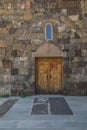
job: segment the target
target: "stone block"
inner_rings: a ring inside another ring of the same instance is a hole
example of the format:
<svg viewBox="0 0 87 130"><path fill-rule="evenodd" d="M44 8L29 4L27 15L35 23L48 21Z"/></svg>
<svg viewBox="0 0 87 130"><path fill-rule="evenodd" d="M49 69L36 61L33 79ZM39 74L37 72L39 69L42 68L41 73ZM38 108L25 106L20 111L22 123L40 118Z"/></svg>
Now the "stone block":
<svg viewBox="0 0 87 130"><path fill-rule="evenodd" d="M0 48L0 59L3 59L5 56L5 49L4 48Z"/></svg>
<svg viewBox="0 0 87 130"><path fill-rule="evenodd" d="M5 59L10 60L11 60L11 56L12 48L8 46L5 50Z"/></svg>
<svg viewBox="0 0 87 130"><path fill-rule="evenodd" d="M80 39L80 37L76 32L74 35L75 39Z"/></svg>
<svg viewBox="0 0 87 130"><path fill-rule="evenodd" d="M20 61L27 61L29 59L26 57L20 57Z"/></svg>
<svg viewBox="0 0 87 130"><path fill-rule="evenodd" d="M63 26L59 26L58 29L59 34L60 33L64 31L65 31L65 27ZM59 37L62 38L62 37L63 36ZM61 35L62 35L62 34L61 33Z"/></svg>
<svg viewBox="0 0 87 130"><path fill-rule="evenodd" d="M42 44L42 40L36 39L32 39L31 42L31 44L41 45Z"/></svg>
<svg viewBox="0 0 87 130"><path fill-rule="evenodd" d="M19 70L19 75L28 75L29 73L29 72L28 68L22 68L20 69Z"/></svg>
<svg viewBox="0 0 87 130"><path fill-rule="evenodd" d="M69 51L70 49L70 44L65 44L63 50L65 51Z"/></svg>
<svg viewBox="0 0 87 130"><path fill-rule="evenodd" d="M6 48L7 46L6 41L2 40L0 40L0 48Z"/></svg>
<svg viewBox="0 0 87 130"><path fill-rule="evenodd" d="M82 60L83 61L78 61L77 64L78 67L85 67L87 64L87 62L86 62Z"/></svg>
<svg viewBox="0 0 87 130"><path fill-rule="evenodd" d="M23 95L30 96L35 94L35 86L33 86L33 84L28 82L24 82L23 85L23 92L22 90L23 94Z"/></svg>
<svg viewBox="0 0 87 130"><path fill-rule="evenodd" d="M17 30L17 28L10 28L9 30L9 34L15 34Z"/></svg>
<svg viewBox="0 0 87 130"><path fill-rule="evenodd" d="M11 86L11 95L14 96L21 96L22 94L22 83L12 83Z"/></svg>
<svg viewBox="0 0 87 130"><path fill-rule="evenodd" d="M83 20L83 27L86 34L87 32L87 19Z"/></svg>
<svg viewBox="0 0 87 130"><path fill-rule="evenodd" d="M82 14L79 15L79 20L83 20L84 19L84 15Z"/></svg>
<svg viewBox="0 0 87 130"><path fill-rule="evenodd" d="M87 57L84 57L84 61L87 62Z"/></svg>
<svg viewBox="0 0 87 130"><path fill-rule="evenodd" d="M81 8L78 7L80 6L75 6L67 9L67 14L70 15L76 15L81 14ZM71 1L70 0L70 2L71 2ZM74 1L73 0L73 2L74 2Z"/></svg>
<svg viewBox="0 0 87 130"><path fill-rule="evenodd" d="M0 68L2 68L3 64L2 66L2 61L0 61Z"/></svg>
<svg viewBox="0 0 87 130"><path fill-rule="evenodd" d="M19 62L20 61L20 57L18 57L14 59L16 60L14 61Z"/></svg>
<svg viewBox="0 0 87 130"><path fill-rule="evenodd" d="M86 49L87 51L87 42L83 43L81 41L80 47L81 45L81 50L85 50Z"/></svg>
<svg viewBox="0 0 87 130"><path fill-rule="evenodd" d="M32 18L32 14L31 14L30 10L26 10L24 14L24 20L28 20Z"/></svg>
<svg viewBox="0 0 87 130"><path fill-rule="evenodd" d="M17 43L19 44L21 44L26 45L24 44L28 45L26 44L31 44L31 40L29 39L30 40L26 39L26 38L25 34L23 38L23 36L19 37ZM26 35L27 35L27 34L26 33Z"/></svg>
<svg viewBox="0 0 87 130"><path fill-rule="evenodd" d="M73 21L77 21L79 19L79 15L72 15L68 17Z"/></svg>
<svg viewBox="0 0 87 130"><path fill-rule="evenodd" d="M19 44L14 44L13 47L13 51L18 51L16 50L20 51L23 51L25 47L25 45L24 44L20 44L20 41Z"/></svg>
<svg viewBox="0 0 87 130"><path fill-rule="evenodd" d="M3 68L0 68L0 74L3 74L4 70Z"/></svg>
<svg viewBox="0 0 87 130"><path fill-rule="evenodd" d="M80 73L81 75L82 69L81 67L75 67L73 68L72 69L72 74L79 74Z"/></svg>
<svg viewBox="0 0 87 130"><path fill-rule="evenodd" d="M60 14L63 15L67 15L67 9L61 9L61 10Z"/></svg>
<svg viewBox="0 0 87 130"><path fill-rule="evenodd" d="M11 82L11 75L3 75L3 81L4 83Z"/></svg>
<svg viewBox="0 0 87 130"><path fill-rule="evenodd" d="M3 75L11 75L11 68L3 68Z"/></svg>
<svg viewBox="0 0 87 130"><path fill-rule="evenodd" d="M41 45L33 44L32 45L31 51L32 49L32 51L36 51L36 49Z"/></svg>
<svg viewBox="0 0 87 130"><path fill-rule="evenodd" d="M78 82L80 83L72 82L67 82L67 85L65 85L63 93L64 95L68 95L79 96L84 96L85 95L86 97L87 93L87 82Z"/></svg>
<svg viewBox="0 0 87 130"><path fill-rule="evenodd" d="M0 74L0 82L4 81L3 80L3 74Z"/></svg>
<svg viewBox="0 0 87 130"><path fill-rule="evenodd" d="M17 57L17 50L13 50L11 54L11 56L16 57Z"/></svg>
<svg viewBox="0 0 87 130"><path fill-rule="evenodd" d="M20 68L21 67L20 62L21 61L15 61L15 58L12 62L12 67L15 68Z"/></svg>
<svg viewBox="0 0 87 130"><path fill-rule="evenodd" d="M0 28L0 33L3 34L8 34L9 32L8 28Z"/></svg>
<svg viewBox="0 0 87 130"><path fill-rule="evenodd" d="M42 31L41 27L37 26L36 26L31 29L32 33L41 33Z"/></svg>
<svg viewBox="0 0 87 130"><path fill-rule="evenodd" d="M24 68L29 68L30 64L30 60L26 61L24 63Z"/></svg>
<svg viewBox="0 0 87 130"><path fill-rule="evenodd" d="M82 49L81 52L82 52L82 56L86 56L87 58L87 50L86 49Z"/></svg>
<svg viewBox="0 0 87 130"><path fill-rule="evenodd" d="M6 28L7 26L7 24L8 26L10 22L3 19L1 19L0 22L0 28Z"/></svg>
<svg viewBox="0 0 87 130"><path fill-rule="evenodd" d="M14 62L13 61L13 66L17 66L17 68L22 69L30 68L29 67L29 61L22 61L16 62L18 61Z"/></svg>
<svg viewBox="0 0 87 130"><path fill-rule="evenodd" d="M2 83L6 83L11 82L11 77L12 76L8 75L4 74L6 75L2 74L0 76L0 82Z"/></svg>
<svg viewBox="0 0 87 130"><path fill-rule="evenodd" d="M81 55L81 50L75 50L75 56L80 57L81 57L82 53Z"/></svg>
<svg viewBox="0 0 87 130"><path fill-rule="evenodd" d="M12 68L11 71L11 75L19 75L19 72L17 68Z"/></svg>
<svg viewBox="0 0 87 130"><path fill-rule="evenodd" d="M18 82L22 84L25 80L25 76L21 75L11 75L11 83L17 83Z"/></svg>
<svg viewBox="0 0 87 130"><path fill-rule="evenodd" d="M64 67L64 74L69 75L72 73L72 68L70 68L67 66L68 67Z"/></svg>
<svg viewBox="0 0 87 130"><path fill-rule="evenodd" d="M11 83L14 83L12 82L17 83L15 82L19 81L19 75L11 75Z"/></svg>
<svg viewBox="0 0 87 130"><path fill-rule="evenodd" d="M11 68L11 61L7 60L3 60L2 63L3 64L3 68Z"/></svg>
<svg viewBox="0 0 87 130"><path fill-rule="evenodd" d="M5 83L4 84L0 84L0 94L2 94L6 95L6 94L10 95L11 88L11 84Z"/></svg>

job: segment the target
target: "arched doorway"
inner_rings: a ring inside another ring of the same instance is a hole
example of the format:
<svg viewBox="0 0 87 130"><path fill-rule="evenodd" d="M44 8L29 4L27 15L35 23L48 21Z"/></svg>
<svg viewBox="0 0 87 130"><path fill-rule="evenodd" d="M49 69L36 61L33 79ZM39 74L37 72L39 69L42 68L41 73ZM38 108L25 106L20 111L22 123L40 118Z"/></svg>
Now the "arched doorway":
<svg viewBox="0 0 87 130"><path fill-rule="evenodd" d="M58 46L56 46L52 44L48 43L43 45L38 48L35 54L35 87L36 93L43 94L47 94L45 93L50 94L50 93L53 94L58 93L63 91L63 57L65 56Z"/></svg>

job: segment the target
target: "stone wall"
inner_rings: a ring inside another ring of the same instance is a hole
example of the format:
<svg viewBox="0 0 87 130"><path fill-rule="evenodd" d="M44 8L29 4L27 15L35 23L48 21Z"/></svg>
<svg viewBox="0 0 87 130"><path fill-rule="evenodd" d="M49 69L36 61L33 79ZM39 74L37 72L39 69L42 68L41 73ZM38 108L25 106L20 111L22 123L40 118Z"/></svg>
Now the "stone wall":
<svg viewBox="0 0 87 130"><path fill-rule="evenodd" d="M87 0L51 0L10 0L4 1L6 0L0 0L0 94L19 95L30 95L35 94L35 60L33 57L38 48L43 45L47 43L52 44L59 47L64 54L67 54L64 58L63 72L64 76L63 81L64 79L63 94L68 95L87 95L87 39ZM49 41L45 39L45 27L47 23L51 23L53 27L53 39Z"/></svg>

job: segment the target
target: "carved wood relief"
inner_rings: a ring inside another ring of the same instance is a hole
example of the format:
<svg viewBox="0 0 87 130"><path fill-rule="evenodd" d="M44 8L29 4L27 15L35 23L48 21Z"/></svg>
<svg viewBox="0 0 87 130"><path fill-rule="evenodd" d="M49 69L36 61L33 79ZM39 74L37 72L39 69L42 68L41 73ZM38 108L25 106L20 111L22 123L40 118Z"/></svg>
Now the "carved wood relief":
<svg viewBox="0 0 87 130"><path fill-rule="evenodd" d="M60 58L38 58L36 61L36 86L37 92L44 93L55 93L62 89L62 59Z"/></svg>

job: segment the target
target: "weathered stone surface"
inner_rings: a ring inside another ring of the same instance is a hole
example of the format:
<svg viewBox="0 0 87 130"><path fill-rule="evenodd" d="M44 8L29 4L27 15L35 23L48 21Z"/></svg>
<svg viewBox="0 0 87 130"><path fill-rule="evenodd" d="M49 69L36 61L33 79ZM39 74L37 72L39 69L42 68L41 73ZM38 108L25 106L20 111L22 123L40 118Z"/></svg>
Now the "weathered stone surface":
<svg viewBox="0 0 87 130"><path fill-rule="evenodd" d="M4 83L11 82L11 75L5 75L7 74L3 75L3 81Z"/></svg>
<svg viewBox="0 0 87 130"><path fill-rule="evenodd" d="M17 30L17 28L10 28L9 30L9 34L15 34Z"/></svg>
<svg viewBox="0 0 87 130"><path fill-rule="evenodd" d="M5 75L11 75L11 68L3 68L2 72L4 76Z"/></svg>
<svg viewBox="0 0 87 130"><path fill-rule="evenodd" d="M13 50L11 54L11 56L16 57L17 57L17 50Z"/></svg>
<svg viewBox="0 0 87 130"><path fill-rule="evenodd" d="M13 51L20 51L24 50L25 46L24 44L20 44L20 41L19 44L14 44L13 47Z"/></svg>
<svg viewBox="0 0 87 130"><path fill-rule="evenodd" d="M16 68L12 68L11 71L11 75L18 75L19 73L18 74L18 69Z"/></svg>
<svg viewBox="0 0 87 130"><path fill-rule="evenodd" d="M20 61L27 61L28 60L27 57L20 57Z"/></svg>
<svg viewBox="0 0 87 130"><path fill-rule="evenodd" d="M5 49L4 48L0 48L0 59L3 59L5 56Z"/></svg>
<svg viewBox="0 0 87 130"><path fill-rule="evenodd" d="M0 61L0 68L2 68L2 61Z"/></svg>
<svg viewBox="0 0 87 130"><path fill-rule="evenodd" d="M86 85L87 75L87 8L86 3L87 5L87 0L83 1L79 0L37 0L10 0L4 1L6 0L0 0L0 88L0 92L3 93L5 92L14 95L20 95L24 94L26 95L30 95L35 93L35 61L36 57L63 57L63 82L64 86L63 93L69 95L87 95L87 89ZM46 25L49 23L52 27L52 40L46 40ZM7 91L4 89L8 87Z"/></svg>
<svg viewBox="0 0 87 130"><path fill-rule="evenodd" d="M24 69L19 69L19 75L28 75L29 73L29 72L28 68L22 68Z"/></svg>
<svg viewBox="0 0 87 130"><path fill-rule="evenodd" d="M25 76L23 75L12 75L11 78L11 83L14 83L12 84L17 83L18 83L18 82L22 84L25 80Z"/></svg>
<svg viewBox="0 0 87 130"><path fill-rule="evenodd" d="M16 96L20 95L21 97L22 93L22 84L20 83L12 83L11 86L12 86L11 89L11 94L12 96Z"/></svg>
<svg viewBox="0 0 87 130"><path fill-rule="evenodd" d="M3 34L8 34L9 32L8 28L0 28L0 33Z"/></svg>
<svg viewBox="0 0 87 130"><path fill-rule="evenodd" d="M6 28L9 23L9 21L1 20L0 21L0 28Z"/></svg>
<svg viewBox="0 0 87 130"><path fill-rule="evenodd" d="M2 64L3 64L3 68L11 68L11 61L3 59Z"/></svg>
<svg viewBox="0 0 87 130"><path fill-rule="evenodd" d="M87 85L87 82L81 82L77 83L71 82L68 83L67 81L67 84L64 88L64 95L68 95L79 96L79 95L83 96L87 95L87 87L86 89Z"/></svg>
<svg viewBox="0 0 87 130"><path fill-rule="evenodd" d="M14 60L12 63L12 67L15 68L20 68L20 61L18 61Z"/></svg>
<svg viewBox="0 0 87 130"><path fill-rule="evenodd" d="M6 41L2 40L0 40L0 48L6 48L7 46Z"/></svg>
<svg viewBox="0 0 87 130"><path fill-rule="evenodd" d="M7 95L5 94L11 95L10 90L11 92L11 84L7 82L8 83L0 83L0 94L4 94Z"/></svg>

